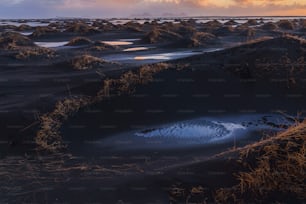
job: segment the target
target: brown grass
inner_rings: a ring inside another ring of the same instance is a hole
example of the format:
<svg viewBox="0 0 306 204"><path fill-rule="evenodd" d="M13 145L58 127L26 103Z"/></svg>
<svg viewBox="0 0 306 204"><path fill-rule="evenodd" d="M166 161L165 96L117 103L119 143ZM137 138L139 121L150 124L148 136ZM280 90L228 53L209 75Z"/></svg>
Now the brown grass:
<svg viewBox="0 0 306 204"><path fill-rule="evenodd" d="M36 143L39 147L39 149L50 151L55 151L64 148L64 144L62 143L62 139L60 135L60 129L62 125L63 121L67 120L69 116L75 112L76 112L81 108L90 103L90 99L86 97L82 97L80 98L67 98L61 101L57 102L53 111L45 114L40 117L40 129L37 133L37 135L35 139Z"/></svg>
<svg viewBox="0 0 306 204"><path fill-rule="evenodd" d="M189 47L196 47L207 44L208 43L217 38L216 37L216 36L212 34L204 32L196 32L194 33L193 33L191 38L190 39L191 43L190 41Z"/></svg>
<svg viewBox="0 0 306 204"><path fill-rule="evenodd" d="M292 21L286 20L281 20L276 24L280 27L279 28L286 30L293 30L295 27L294 23Z"/></svg>
<svg viewBox="0 0 306 204"><path fill-rule="evenodd" d="M16 29L19 31L24 31L31 30L34 29L30 26L26 24L22 24Z"/></svg>
<svg viewBox="0 0 306 204"><path fill-rule="evenodd" d="M241 44L252 44L265 41L273 39L273 37L268 36L265 36L261 37L253 39L250 39L246 42Z"/></svg>
<svg viewBox="0 0 306 204"><path fill-rule="evenodd" d="M28 38L18 33L12 32L7 32L0 35L0 49L11 50L17 50L21 48L19 47L31 47L36 45Z"/></svg>
<svg viewBox="0 0 306 204"><path fill-rule="evenodd" d="M111 92L114 92L116 96L123 94L128 94L132 93L137 85L146 84L153 80L153 75L167 69L171 68L180 70L189 66L187 65L173 65L162 63L151 65L146 65L142 67L136 72L129 71L125 73L118 79L110 79L104 80L104 84L100 91L97 92L96 96L90 97L70 97L60 101L56 104L53 111L45 114L40 117L40 128L37 133L35 141L38 146L39 150L44 150L52 152L56 152L64 148L65 146L63 143L60 130L64 122L74 113L78 112L80 109L92 104L99 102L110 96Z"/></svg>
<svg viewBox="0 0 306 204"><path fill-rule="evenodd" d="M40 37L45 35L50 34L58 33L60 31L58 30L53 28L47 27L42 27L38 26L40 27L36 27L34 32L30 35L33 37Z"/></svg>
<svg viewBox="0 0 306 204"><path fill-rule="evenodd" d="M51 50L51 49L39 47L34 44L33 41L26 37L18 33L10 32L6 32L8 33L3 33L0 37L0 49L14 51L14 56L16 59L23 60L31 59L36 58L42 58L49 59L55 57L55 51Z"/></svg>
<svg viewBox="0 0 306 204"><path fill-rule="evenodd" d="M269 23L265 23L265 24L261 26L262 29L272 31L277 30L279 28L278 25L272 22L267 22Z"/></svg>
<svg viewBox="0 0 306 204"><path fill-rule="evenodd" d="M182 39L183 37L181 35L174 32L157 28L153 28L150 32L145 35L143 39L144 41L152 44L155 43L165 42L165 41L169 40L173 41L174 40Z"/></svg>
<svg viewBox="0 0 306 204"><path fill-rule="evenodd" d="M85 70L95 68L102 67L106 62L99 58L89 55L80 55L82 56L75 57L75 58L71 60L71 65L74 69L79 70Z"/></svg>
<svg viewBox="0 0 306 204"><path fill-rule="evenodd" d="M87 23L79 22L75 22L71 24L65 31L65 32L69 32L81 34L83 35L84 34L92 34L100 32L95 28L86 24Z"/></svg>
<svg viewBox="0 0 306 204"><path fill-rule="evenodd" d="M76 37L72 39L71 39L67 45L68 46L76 46L89 45L93 43L94 42L89 39L90 38L82 37Z"/></svg>
<svg viewBox="0 0 306 204"><path fill-rule="evenodd" d="M305 189L306 189L305 179L306 163L305 154L306 156L306 121L296 125L283 132L254 144L249 145L234 151L240 153L240 161L242 165L248 167L249 171L239 172L236 174L239 184L230 188L217 190L215 194L215 201L218 203L230 203L267 202L282 202L285 200L290 201L290 199L294 199L298 202L306 199Z"/></svg>
<svg viewBox="0 0 306 204"><path fill-rule="evenodd" d="M117 46L109 45L105 43L102 42L102 41L98 41L94 43L93 46L92 46L86 50L93 51L100 51L111 50L115 50L120 48Z"/></svg>
<svg viewBox="0 0 306 204"><path fill-rule="evenodd" d="M26 60L36 58L41 58L50 59L56 56L55 52L53 50L46 48L42 48L38 47L36 48L30 48L20 49L16 56L15 55L16 59L22 60Z"/></svg>

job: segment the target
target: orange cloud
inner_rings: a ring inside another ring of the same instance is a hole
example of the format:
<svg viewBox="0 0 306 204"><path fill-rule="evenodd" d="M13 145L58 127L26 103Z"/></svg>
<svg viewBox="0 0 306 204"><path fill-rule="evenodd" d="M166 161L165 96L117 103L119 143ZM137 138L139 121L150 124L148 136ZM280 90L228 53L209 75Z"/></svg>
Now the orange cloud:
<svg viewBox="0 0 306 204"><path fill-rule="evenodd" d="M306 8L296 8L298 9L280 10L276 10L274 11L275 10L270 11L268 15L277 16L306 16Z"/></svg>
<svg viewBox="0 0 306 204"><path fill-rule="evenodd" d="M237 16L242 15L281 15L285 16L292 15L299 15L306 16L306 0L108 0L110 1L104 0L0 0L1 4L0 11L0 16L17 16L23 13L26 15L31 16L36 12L41 11L40 13L34 15L41 15L41 13L52 16L108 16L115 17L130 16L134 14L149 13L153 16L157 16L166 13L173 13L174 15L184 13L191 16L200 15L222 16L229 15Z"/></svg>

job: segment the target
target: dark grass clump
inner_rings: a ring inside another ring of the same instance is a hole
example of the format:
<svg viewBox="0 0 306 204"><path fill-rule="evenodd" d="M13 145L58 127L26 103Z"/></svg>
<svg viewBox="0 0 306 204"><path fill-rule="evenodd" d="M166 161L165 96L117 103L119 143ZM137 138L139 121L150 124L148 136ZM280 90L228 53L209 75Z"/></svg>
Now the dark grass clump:
<svg viewBox="0 0 306 204"><path fill-rule="evenodd" d="M27 37L15 32L7 32L0 35L0 49L11 50L15 50L21 47L31 47L35 46L35 45L32 40Z"/></svg>
<svg viewBox="0 0 306 204"><path fill-rule="evenodd" d="M251 202L262 203L290 203L303 203L306 198L305 190L306 188L305 178L306 164L306 121L294 126L283 132L254 144L249 145L238 150L240 154L239 162L245 167L249 169L248 171L238 172L236 176L239 183L231 188L223 188L216 191L215 196L215 201L218 203L247 203Z"/></svg>
<svg viewBox="0 0 306 204"><path fill-rule="evenodd" d="M214 34L218 36L225 36L230 35L236 30L231 26L223 26L213 31L213 35Z"/></svg>
<svg viewBox="0 0 306 204"><path fill-rule="evenodd" d="M31 26L24 24L21 25L15 30L20 31L26 31L33 30L33 28Z"/></svg>
<svg viewBox="0 0 306 204"><path fill-rule="evenodd" d="M238 23L232 19L228 21L223 25L230 26L237 25Z"/></svg>
<svg viewBox="0 0 306 204"><path fill-rule="evenodd" d="M102 67L106 62L103 60L99 58L89 55L80 55L82 56L78 56L71 60L71 63L70 63L73 68L73 69L80 70L85 70L89 69L98 68Z"/></svg>
<svg viewBox="0 0 306 204"><path fill-rule="evenodd" d="M69 41L70 42L65 45L67 46L84 46L93 44L93 40L92 42L89 38L83 37L76 37L72 39Z"/></svg>
<svg viewBox="0 0 306 204"><path fill-rule="evenodd" d="M261 29L269 31L274 31L278 29L279 29L278 25L272 22L267 22L269 23L265 23L265 24L261 26Z"/></svg>
<svg viewBox="0 0 306 204"><path fill-rule="evenodd" d="M159 43L165 43L172 46L177 47L185 47L183 48L190 47L197 47L202 46L208 44L212 42L216 39L216 36L210 33L204 32L199 32L195 29L194 28L189 26L190 25L183 25L185 26L171 24L166 26L164 25L160 28L155 27L148 33L142 38L143 42L152 44Z"/></svg>
<svg viewBox="0 0 306 204"><path fill-rule="evenodd" d="M43 36L55 34L60 32L59 30L52 28L54 27L43 26L39 26L37 27L36 27L34 31L30 36L34 38L43 37Z"/></svg>
<svg viewBox="0 0 306 204"><path fill-rule="evenodd" d="M0 49L8 50L12 52L11 55L16 59L20 60L39 59L50 59L54 57L56 55L54 50L47 48L40 47L35 45L33 41L27 37L15 32L6 32L8 33L3 33L0 37Z"/></svg>
<svg viewBox="0 0 306 204"><path fill-rule="evenodd" d="M288 20L280 20L277 24L279 28L283 29L284 30L294 30L295 26L293 22Z"/></svg>
<svg viewBox="0 0 306 204"><path fill-rule="evenodd" d="M183 38L181 35L174 32L157 28L154 28L144 36L142 40L146 43L154 44L155 43L160 43L170 41L179 40Z"/></svg>
<svg viewBox="0 0 306 204"><path fill-rule="evenodd" d="M73 23L69 26L68 27L64 32L73 33L82 35L86 35L99 33L99 31L95 28L85 23L81 22L75 22Z"/></svg>
<svg viewBox="0 0 306 204"><path fill-rule="evenodd" d="M146 65L140 68L135 72L129 71L123 74L117 79L107 79L103 81L104 83L103 87L98 91L96 95L91 97L87 96L73 97L71 96L57 102L53 111L40 116L40 127L38 132L37 132L35 140L39 150L50 152L58 152L64 149L66 146L63 141L61 135L61 129L64 122L73 114L77 112L81 109L88 106L99 102L105 99L110 97L110 92L114 92L115 96L119 96L123 94L131 94L135 89L136 85L143 85L149 83L153 80L153 76L158 73L168 69L174 69L179 70L188 67L188 65L174 65L163 63L151 65Z"/></svg>
<svg viewBox="0 0 306 204"><path fill-rule="evenodd" d="M104 43L101 41L97 41L95 42L88 47L87 50L90 51L97 52L109 50L117 50L120 48L117 46L115 46Z"/></svg>
<svg viewBox="0 0 306 204"><path fill-rule="evenodd" d="M73 113L78 111L82 107L86 105L90 102L89 98L85 97L71 97L57 102L53 111L45 114L40 117L40 129L37 133L35 141L39 149L51 152L54 152L63 149L65 146L62 141L60 133L60 129L63 121L67 120L69 116Z"/></svg>
<svg viewBox="0 0 306 204"><path fill-rule="evenodd" d="M15 56L16 59L21 60L39 59L51 59L55 57L56 55L55 51L51 49L47 48L39 47L34 47L32 48L24 49L20 49L16 55Z"/></svg>
<svg viewBox="0 0 306 204"><path fill-rule="evenodd" d="M250 19L243 25L249 26L253 26L258 25L258 21L255 19Z"/></svg>

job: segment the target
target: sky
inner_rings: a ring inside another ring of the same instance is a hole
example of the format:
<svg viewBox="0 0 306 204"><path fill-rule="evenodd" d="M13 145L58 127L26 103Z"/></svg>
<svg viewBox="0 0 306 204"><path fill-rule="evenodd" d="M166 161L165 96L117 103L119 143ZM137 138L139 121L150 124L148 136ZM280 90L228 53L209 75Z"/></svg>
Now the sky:
<svg viewBox="0 0 306 204"><path fill-rule="evenodd" d="M0 18L42 18L65 17L99 17L103 18L118 17L144 17L171 16L306 16L306 0L0 0Z"/></svg>

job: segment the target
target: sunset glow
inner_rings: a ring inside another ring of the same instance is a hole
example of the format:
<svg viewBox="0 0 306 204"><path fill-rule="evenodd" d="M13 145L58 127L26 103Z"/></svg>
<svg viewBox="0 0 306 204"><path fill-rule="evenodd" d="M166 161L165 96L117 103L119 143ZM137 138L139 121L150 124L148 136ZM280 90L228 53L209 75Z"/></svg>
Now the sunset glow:
<svg viewBox="0 0 306 204"><path fill-rule="evenodd" d="M138 16L145 13L151 16L163 16L164 13L173 14L173 16L183 14L187 16L193 16L197 15L208 16L243 16L278 15L306 16L306 0L293 1L289 0L210 0L115 0L111 1L101 0L55 0L51 1L31 0L0 0L0 18L21 17L49 17L64 16L71 17L75 16L84 17L125 17Z"/></svg>

